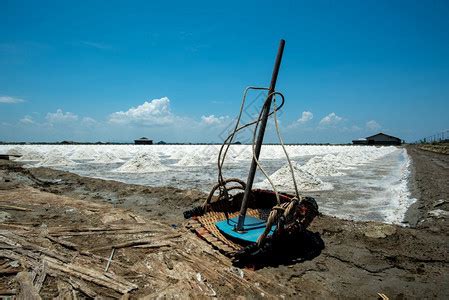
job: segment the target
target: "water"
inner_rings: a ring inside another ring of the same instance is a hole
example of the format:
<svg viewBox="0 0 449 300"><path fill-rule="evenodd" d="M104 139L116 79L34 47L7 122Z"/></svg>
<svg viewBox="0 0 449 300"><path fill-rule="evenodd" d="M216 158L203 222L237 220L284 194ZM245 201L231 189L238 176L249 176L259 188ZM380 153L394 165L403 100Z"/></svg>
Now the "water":
<svg viewBox="0 0 449 300"><path fill-rule="evenodd" d="M401 223L407 209L415 200L411 196L408 187L410 160L405 149L393 147L347 146L286 146L293 163L300 193L315 196L323 213L347 219L360 220L372 220L397 224ZM184 189L193 188L208 192L217 181L217 168L216 163L219 147L215 145L28 145L20 146L0 145L0 153L8 153L23 154L21 160L27 167L46 166L56 169L65 170L84 176L113 180L150 186L172 186ZM261 163L277 187L282 191L293 192L293 183L281 146L267 145L262 148ZM223 170L225 178L236 177L246 181L251 160L251 147L244 145L232 145ZM255 180L255 187L270 188L268 180L258 170Z"/></svg>

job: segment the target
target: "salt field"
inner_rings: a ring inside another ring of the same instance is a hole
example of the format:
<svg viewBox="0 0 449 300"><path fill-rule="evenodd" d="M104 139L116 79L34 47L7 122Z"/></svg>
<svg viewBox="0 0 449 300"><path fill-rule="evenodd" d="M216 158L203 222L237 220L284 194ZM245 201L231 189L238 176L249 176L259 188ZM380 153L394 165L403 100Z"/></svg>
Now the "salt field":
<svg viewBox="0 0 449 300"><path fill-rule="evenodd" d="M301 193L316 197L322 213L346 219L382 221L388 223L401 224L407 209L415 200L411 196L408 186L408 181L410 174L410 159L405 149L396 147L346 146L304 146L290 145L286 147L293 164L294 173ZM22 156L16 159L30 168L45 167L68 171L84 176L106 179L151 186L172 186L184 189L193 188L208 192L217 179L217 157L220 146L216 145L36 145L0 145L0 153L17 154ZM291 172L281 146L275 145L267 145L262 148L260 161L273 182L280 191L293 192L294 188ZM251 146L245 145L232 145L229 151L223 171L225 177L237 177L246 181L252 155ZM254 188L271 188L269 181L258 171L254 184Z"/></svg>

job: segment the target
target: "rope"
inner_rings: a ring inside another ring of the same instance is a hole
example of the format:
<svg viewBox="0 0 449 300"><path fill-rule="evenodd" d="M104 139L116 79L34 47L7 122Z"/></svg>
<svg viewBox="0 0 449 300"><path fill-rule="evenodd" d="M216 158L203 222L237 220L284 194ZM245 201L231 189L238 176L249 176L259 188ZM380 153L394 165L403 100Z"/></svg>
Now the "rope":
<svg viewBox="0 0 449 300"><path fill-rule="evenodd" d="M243 129L255 124L253 133L252 152L252 157L256 163L259 169L271 185L276 197L277 205L273 207L268 218L264 233L258 239L257 243L260 247L264 243L265 239L270 231L273 224L277 222L277 231L282 231L284 225L287 220L291 219L295 212L296 207L302 199L299 195L297 184L292 163L289 156L280 132L277 116L277 111L285 104L285 99L282 93L278 92L273 92L268 95L266 99L272 96L273 102L273 111L268 113L268 117L273 115L277 136L282 148L288 162L294 185L296 197L285 203L281 203L279 193L275 185L257 158L255 152L256 136L259 124L260 123L267 99L265 100L263 110L262 108L257 119L246 124L239 126L247 95L250 90L269 90L268 88L258 87L247 87L244 91L241 104L240 109L234 129L228 137L224 141L220 149L218 157L218 182L211 191L204 205L204 209L209 204L216 190L219 189L219 199L225 199L230 200L228 192L233 189L240 188L245 189L246 184L240 180L233 178L225 180L223 176L222 168L224 164L227 153L237 132ZM236 182L240 184L240 187L235 187L226 188L226 184L230 182ZM276 96L280 96L282 99L281 105L277 108ZM227 220L228 218L227 211L225 213Z"/></svg>
<svg viewBox="0 0 449 300"><path fill-rule="evenodd" d="M279 126L277 118L276 109L276 99L275 95L273 99L274 113L274 118L277 135L280 143L284 152L289 165L292 176L292 178L294 185L296 196L297 199L301 199L299 195L299 193L295 176L292 164L289 156L284 144L284 142L279 129ZM280 94L282 97L283 98L283 94Z"/></svg>
<svg viewBox="0 0 449 300"><path fill-rule="evenodd" d="M230 135L225 139L220 149L218 157L218 180L219 198L224 194L226 198L229 198L228 191L226 188L226 182L224 179L222 169L227 154L234 137L236 133L243 129L260 122L260 117L256 120L250 122L246 124L239 126L245 103L247 95L250 90L269 90L268 88L260 87L255 87L251 86L246 88L243 94L242 101L236 124L234 129ZM277 109L277 110L281 109L285 102L283 97L281 105ZM274 114L275 112L273 109L268 115L268 117Z"/></svg>
<svg viewBox="0 0 449 300"><path fill-rule="evenodd" d="M279 194L274 184L265 170L259 162L258 158L256 157L255 152L256 135L258 126L263 113L264 109L262 109L259 114L258 120L254 129L253 133L253 137L252 150L253 158L255 161L259 169L269 182L272 187L276 197L278 205L280 205L280 199ZM267 96L267 98L275 94L275 92L271 94ZM274 108L274 114L275 112L276 108L275 110Z"/></svg>

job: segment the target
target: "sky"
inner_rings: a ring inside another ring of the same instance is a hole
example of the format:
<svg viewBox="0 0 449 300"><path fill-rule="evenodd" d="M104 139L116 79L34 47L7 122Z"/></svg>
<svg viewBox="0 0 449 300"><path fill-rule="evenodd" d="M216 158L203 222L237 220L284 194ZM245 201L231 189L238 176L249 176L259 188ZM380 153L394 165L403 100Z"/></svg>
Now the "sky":
<svg viewBox="0 0 449 300"><path fill-rule="evenodd" d="M427 136L449 129L449 1L173 1L38 1L0 0L0 141L52 142L66 140L93 142L130 142L142 136L158 141L175 142L222 142L235 124L244 89L248 86L268 87L280 38L287 40L276 89L285 96L285 104L277 115L284 140L289 143L349 143L354 139L382 132L413 142ZM252 92L248 95L242 121L247 122L256 117L265 96L259 92ZM267 129L266 142L277 142L272 118ZM236 138L243 142L251 141L252 131L248 129Z"/></svg>

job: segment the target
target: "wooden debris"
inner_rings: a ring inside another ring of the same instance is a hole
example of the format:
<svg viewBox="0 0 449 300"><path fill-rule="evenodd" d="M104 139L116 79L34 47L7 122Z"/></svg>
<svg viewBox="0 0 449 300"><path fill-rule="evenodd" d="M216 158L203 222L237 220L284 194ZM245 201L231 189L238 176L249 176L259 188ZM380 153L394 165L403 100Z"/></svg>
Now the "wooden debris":
<svg viewBox="0 0 449 300"><path fill-rule="evenodd" d="M46 271L46 265L44 261L42 261L42 263L40 267L36 270L36 275L33 281L34 282L34 286L38 293L41 289L45 280L47 274Z"/></svg>
<svg viewBox="0 0 449 300"><path fill-rule="evenodd" d="M49 234L52 236L75 236L96 235L100 234L103 235L122 235L142 233L165 233L168 231L162 231L149 228L136 228L134 229L121 229L123 230L118 229L96 230L74 231L50 232Z"/></svg>
<svg viewBox="0 0 449 300"><path fill-rule="evenodd" d="M86 295L91 298L95 298L97 297L97 293L86 284L84 282L77 280L73 278L69 278L68 281L69 284L75 289L85 294Z"/></svg>
<svg viewBox="0 0 449 300"><path fill-rule="evenodd" d="M19 292L17 298L20 299L25 299L34 300L41 299L37 291L32 283L31 277L29 273L25 271L21 271L23 272L18 273L16 277L16 281L19 283L20 289L19 287Z"/></svg>
<svg viewBox="0 0 449 300"><path fill-rule="evenodd" d="M0 227L7 227L9 229L13 228L14 229L20 229L28 231L32 228L29 226L28 226L21 224L5 223L0 223Z"/></svg>
<svg viewBox="0 0 449 300"><path fill-rule="evenodd" d="M77 295L72 286L68 283L64 281L60 280L58 280L57 283L58 291L58 295L56 299L61 300L73 300L78 299Z"/></svg>
<svg viewBox="0 0 449 300"><path fill-rule="evenodd" d="M4 296L2 297L8 296L12 296L17 294L17 291L13 289L11 290L0 290L0 296Z"/></svg>
<svg viewBox="0 0 449 300"><path fill-rule="evenodd" d="M157 242L164 240L176 238L181 236L181 234L171 234L173 235L168 235L162 238L156 239L146 238L135 240L133 240L121 243L94 248L89 251L93 252L97 251L108 250L114 248L122 248L131 247L139 245L151 244Z"/></svg>
<svg viewBox="0 0 449 300"><path fill-rule="evenodd" d="M115 252L115 248L112 248L111 254L108 260L107 264L105 268L105 272L108 272L109 267L113 258L114 252Z"/></svg>
<svg viewBox="0 0 449 300"><path fill-rule="evenodd" d="M106 275L95 270L91 268L88 268L74 264L70 263L63 263L53 258L49 257L45 257L45 261L50 269L54 269L62 272L70 276L74 276L81 279L86 280L111 289L120 293L124 294L132 290L137 289L137 285L127 281L124 279L114 275L110 274Z"/></svg>
<svg viewBox="0 0 449 300"><path fill-rule="evenodd" d="M135 248L155 248L170 247L174 245L174 243L168 241L166 242L159 243L153 244L146 244L132 246Z"/></svg>
<svg viewBox="0 0 449 300"><path fill-rule="evenodd" d="M20 266L18 266L18 262L14 260L12 262L10 261L6 261L2 264L0 266L0 276L14 274L16 274L23 270L22 269ZM14 261L17 265L13 265L13 263Z"/></svg>
<svg viewBox="0 0 449 300"><path fill-rule="evenodd" d="M53 237L49 235L44 236L51 241L52 241L61 245L62 246L71 250L78 250L79 246L73 243L66 241L63 240L58 238Z"/></svg>
<svg viewBox="0 0 449 300"><path fill-rule="evenodd" d="M16 206L8 205L1 205L0 203L0 209L12 210L23 211L33 211L30 209Z"/></svg>
<svg viewBox="0 0 449 300"><path fill-rule="evenodd" d="M142 224L146 224L146 221L141 217L133 213L129 213L129 215L137 222L135 223Z"/></svg>

